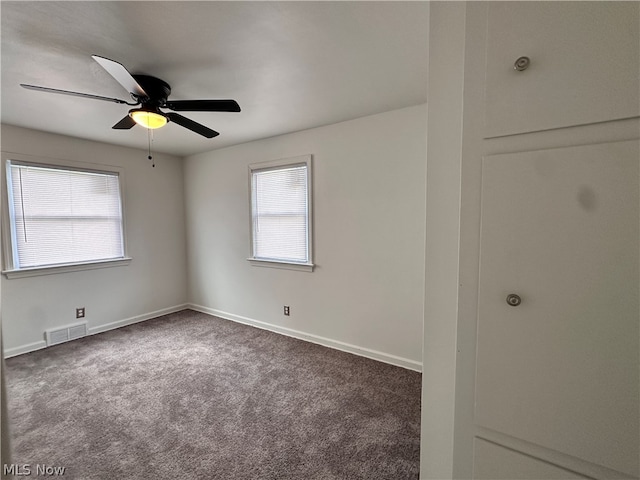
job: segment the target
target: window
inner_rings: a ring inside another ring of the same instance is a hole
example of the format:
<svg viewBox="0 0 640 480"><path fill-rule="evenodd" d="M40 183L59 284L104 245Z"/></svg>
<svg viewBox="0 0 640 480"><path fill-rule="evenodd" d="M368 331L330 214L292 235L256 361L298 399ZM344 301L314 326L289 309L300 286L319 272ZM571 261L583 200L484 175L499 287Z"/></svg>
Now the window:
<svg viewBox="0 0 640 480"><path fill-rule="evenodd" d="M300 269L311 271L313 267L312 259L311 182L311 155L276 161L250 165L251 217L251 256L250 260L255 265Z"/></svg>
<svg viewBox="0 0 640 480"><path fill-rule="evenodd" d="M32 163L10 160L6 163L8 216L10 227L10 239L6 239L5 256L7 263L6 275L11 277L11 273L40 271L46 269L128 260L125 256L124 226L119 172L102 171Z"/></svg>

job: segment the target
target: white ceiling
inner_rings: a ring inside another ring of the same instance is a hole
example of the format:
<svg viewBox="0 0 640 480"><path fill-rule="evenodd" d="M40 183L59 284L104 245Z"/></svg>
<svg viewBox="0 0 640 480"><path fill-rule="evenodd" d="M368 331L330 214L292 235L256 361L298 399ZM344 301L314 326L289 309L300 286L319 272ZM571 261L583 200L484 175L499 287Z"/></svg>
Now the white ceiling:
<svg viewBox="0 0 640 480"><path fill-rule="evenodd" d="M132 73L144 73L159 77L172 86L171 100L233 98L241 105L242 113L181 113L221 133L211 140L171 123L153 133L153 150L182 156L426 102L428 22L427 2L181 2L45 2L1 1L1 111L3 123L99 141L147 149L147 130L137 126L130 130L111 130L111 126L121 119L131 107L108 102L27 90L18 85L24 83L130 100L128 93L90 56L94 53L120 62Z"/></svg>

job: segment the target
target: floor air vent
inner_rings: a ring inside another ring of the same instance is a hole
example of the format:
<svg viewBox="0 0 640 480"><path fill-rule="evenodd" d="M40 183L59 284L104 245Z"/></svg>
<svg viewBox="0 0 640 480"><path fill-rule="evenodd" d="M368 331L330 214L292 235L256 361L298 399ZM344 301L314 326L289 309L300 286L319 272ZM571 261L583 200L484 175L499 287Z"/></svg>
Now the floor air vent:
<svg viewBox="0 0 640 480"><path fill-rule="evenodd" d="M47 347L72 340L83 337L87 335L87 323L84 322L59 328L47 330L45 331Z"/></svg>

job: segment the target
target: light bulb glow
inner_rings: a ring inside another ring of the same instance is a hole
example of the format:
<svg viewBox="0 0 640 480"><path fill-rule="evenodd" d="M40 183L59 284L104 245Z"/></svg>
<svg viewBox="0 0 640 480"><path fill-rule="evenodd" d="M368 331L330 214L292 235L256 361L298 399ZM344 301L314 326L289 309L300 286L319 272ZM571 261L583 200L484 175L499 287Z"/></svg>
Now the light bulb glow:
<svg viewBox="0 0 640 480"><path fill-rule="evenodd" d="M167 123L167 118L160 114L154 112L143 110L134 110L130 112L131 118L138 124L146 128L150 129L154 129L159 128L163 126Z"/></svg>

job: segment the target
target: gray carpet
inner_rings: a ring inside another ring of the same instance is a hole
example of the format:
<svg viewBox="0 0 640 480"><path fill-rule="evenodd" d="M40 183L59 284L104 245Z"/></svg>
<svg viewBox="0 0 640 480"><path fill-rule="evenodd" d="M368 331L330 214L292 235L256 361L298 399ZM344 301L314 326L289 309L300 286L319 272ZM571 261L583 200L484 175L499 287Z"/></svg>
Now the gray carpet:
<svg viewBox="0 0 640 480"><path fill-rule="evenodd" d="M417 479L419 474L420 393L421 377L418 373L188 310L9 359L7 365L9 402L15 463L66 467L64 479L255 479L300 480L341 479L394 480Z"/></svg>

